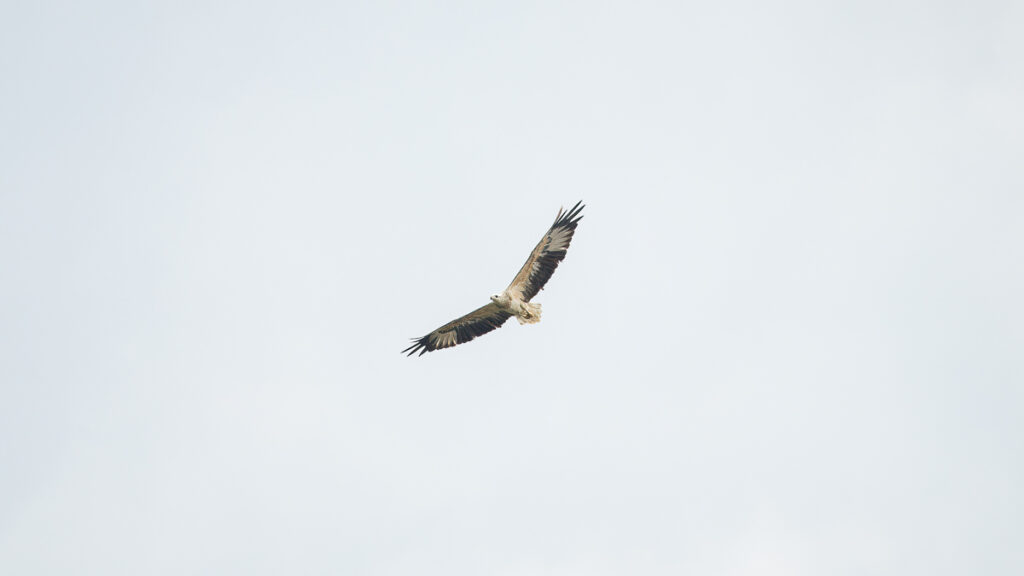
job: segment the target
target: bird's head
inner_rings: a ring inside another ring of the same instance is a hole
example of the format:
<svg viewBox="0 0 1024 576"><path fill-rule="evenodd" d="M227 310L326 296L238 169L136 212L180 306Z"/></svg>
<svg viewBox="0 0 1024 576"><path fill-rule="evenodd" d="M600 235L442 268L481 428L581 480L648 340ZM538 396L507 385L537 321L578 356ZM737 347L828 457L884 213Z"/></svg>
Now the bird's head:
<svg viewBox="0 0 1024 576"><path fill-rule="evenodd" d="M499 299L499 295L498 294L494 294L490 296L490 300L496 303L497 303Z"/></svg>

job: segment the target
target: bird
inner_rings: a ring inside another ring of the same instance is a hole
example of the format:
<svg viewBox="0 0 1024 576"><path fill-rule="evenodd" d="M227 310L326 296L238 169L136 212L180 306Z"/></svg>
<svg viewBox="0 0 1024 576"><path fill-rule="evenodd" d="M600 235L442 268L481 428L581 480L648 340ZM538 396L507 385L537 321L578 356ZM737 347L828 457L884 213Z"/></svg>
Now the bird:
<svg viewBox="0 0 1024 576"><path fill-rule="evenodd" d="M546 284L566 255L578 224L583 217L580 213L585 206L579 201L568 212L561 207L554 222L534 248L526 261L507 288L500 293L491 295L489 303L436 329L424 336L412 339L412 345L401 352L410 356L418 352L421 357L425 353L465 343L499 328L511 317L515 316L520 324L534 324L541 320L541 304L530 302Z"/></svg>

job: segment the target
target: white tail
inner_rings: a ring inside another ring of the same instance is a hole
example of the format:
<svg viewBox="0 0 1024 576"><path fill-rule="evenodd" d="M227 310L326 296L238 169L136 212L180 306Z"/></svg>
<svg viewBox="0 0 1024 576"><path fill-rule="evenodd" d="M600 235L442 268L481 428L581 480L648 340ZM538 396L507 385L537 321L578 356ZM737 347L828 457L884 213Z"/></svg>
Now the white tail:
<svg viewBox="0 0 1024 576"><path fill-rule="evenodd" d="M520 324L530 324L539 322L541 319L541 304L537 303L522 303L522 314L516 317Z"/></svg>

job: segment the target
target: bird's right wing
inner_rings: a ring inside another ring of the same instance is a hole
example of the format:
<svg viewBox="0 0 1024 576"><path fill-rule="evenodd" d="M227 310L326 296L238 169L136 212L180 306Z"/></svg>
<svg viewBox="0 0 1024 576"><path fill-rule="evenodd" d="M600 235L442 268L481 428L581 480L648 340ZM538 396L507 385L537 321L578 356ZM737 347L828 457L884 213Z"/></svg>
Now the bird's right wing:
<svg viewBox="0 0 1024 576"><path fill-rule="evenodd" d="M499 328L512 315L508 312L502 310L492 301L486 305L442 326L421 338L413 338L413 344L408 348L402 351L410 356L418 351L420 355L427 352L450 347L467 342L477 337Z"/></svg>

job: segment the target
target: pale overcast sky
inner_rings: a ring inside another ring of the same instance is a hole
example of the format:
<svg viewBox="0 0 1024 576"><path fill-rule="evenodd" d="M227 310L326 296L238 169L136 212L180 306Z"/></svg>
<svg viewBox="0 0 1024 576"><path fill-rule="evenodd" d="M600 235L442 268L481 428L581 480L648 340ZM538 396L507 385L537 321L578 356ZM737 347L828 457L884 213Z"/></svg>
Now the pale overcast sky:
<svg viewBox="0 0 1024 576"><path fill-rule="evenodd" d="M361 574L1017 575L1024 568L1024 3L1002 2L384 2L11 2L0 10L0 571L8 575ZM507 326L464 346L409 359L399 354L409 340L485 303L510 280L560 208L582 199L588 205L568 257L536 300L545 306L541 324Z"/></svg>

